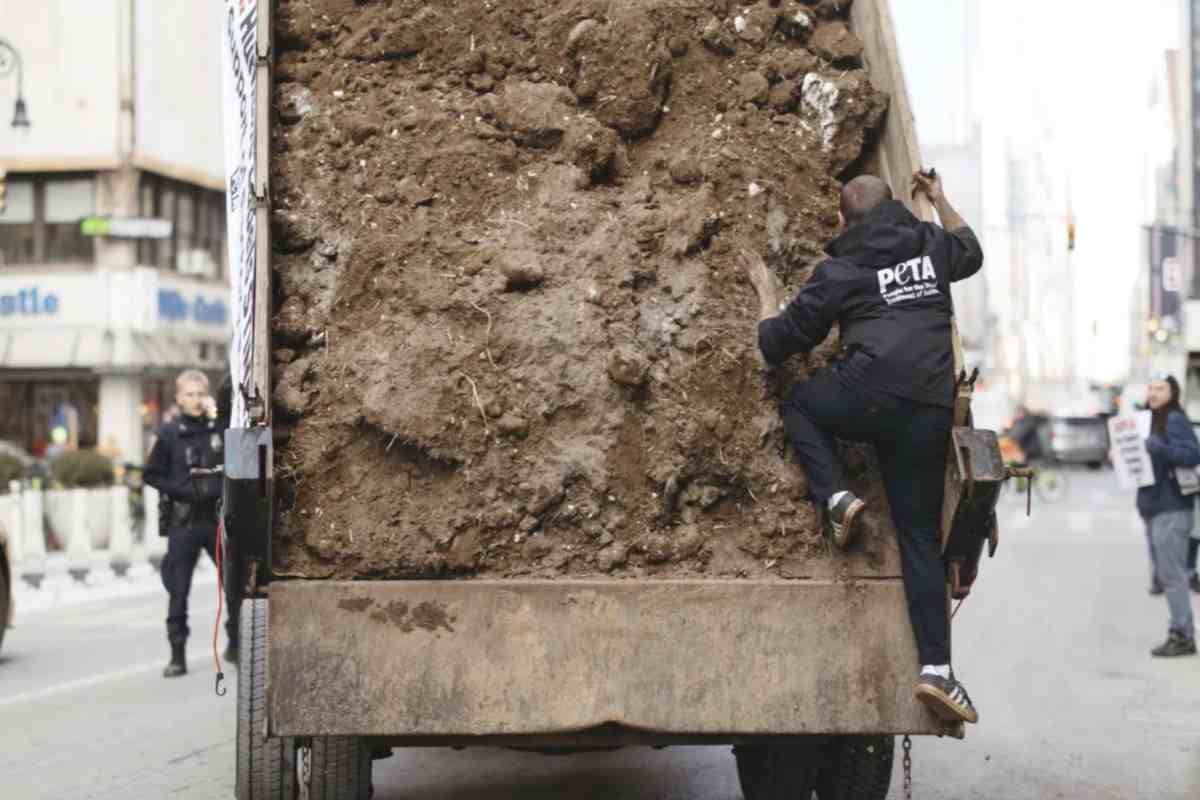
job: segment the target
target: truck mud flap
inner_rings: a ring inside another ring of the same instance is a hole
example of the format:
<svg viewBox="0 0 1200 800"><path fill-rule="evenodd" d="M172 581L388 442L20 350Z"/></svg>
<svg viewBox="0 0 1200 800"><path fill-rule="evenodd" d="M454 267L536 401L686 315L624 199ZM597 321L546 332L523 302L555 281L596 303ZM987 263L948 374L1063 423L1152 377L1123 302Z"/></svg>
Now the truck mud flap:
<svg viewBox="0 0 1200 800"><path fill-rule="evenodd" d="M271 523L273 502L272 431L269 427L231 428L225 432L225 459L222 504L222 519L226 536L223 566L226 590L232 602L239 602L243 597L258 596L269 581Z"/></svg>
<svg viewBox="0 0 1200 800"><path fill-rule="evenodd" d="M917 659L900 580L866 581L386 581L366 582L278 581L271 586L269 644L271 730L277 736L359 735L412 738L542 736L616 727L664 735L731 736L879 733L944 734L944 726L912 697Z"/></svg>

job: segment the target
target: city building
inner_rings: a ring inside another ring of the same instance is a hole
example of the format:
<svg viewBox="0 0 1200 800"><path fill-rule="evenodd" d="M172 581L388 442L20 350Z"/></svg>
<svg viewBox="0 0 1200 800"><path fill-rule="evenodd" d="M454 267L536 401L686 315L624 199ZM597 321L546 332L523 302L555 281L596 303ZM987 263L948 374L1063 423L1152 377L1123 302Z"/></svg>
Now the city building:
<svg viewBox="0 0 1200 800"><path fill-rule="evenodd" d="M981 28L982 8L980 0L965 0L939 8L937 14L930 14L927 0L892 0L892 10L924 165L938 169L950 200L981 240L985 254L985 268L981 274L952 286L956 318L968 368L981 367L974 408L977 420L994 427L1000 426L1011 411L1007 395L1007 371L994 298L1003 296L1005 274L998 274L997 263L1004 264L996 253L1007 252L1002 202L988 196L984 190L1003 178L1003 160L988 161L987 156L1004 138L988 131L982 123L988 98L981 96L984 39ZM938 41L938 47L928 47L930 41Z"/></svg>
<svg viewBox="0 0 1200 800"><path fill-rule="evenodd" d="M38 454L46 447L56 409L73 409L79 447L97 447L121 460L141 463L149 433L174 395L173 377L183 368L201 368L215 375L226 366L229 320L221 112L220 5L186 0L41 0L35 3L5 2L0 31L0 168L3 172L3 207L0 211L0 437Z"/></svg>

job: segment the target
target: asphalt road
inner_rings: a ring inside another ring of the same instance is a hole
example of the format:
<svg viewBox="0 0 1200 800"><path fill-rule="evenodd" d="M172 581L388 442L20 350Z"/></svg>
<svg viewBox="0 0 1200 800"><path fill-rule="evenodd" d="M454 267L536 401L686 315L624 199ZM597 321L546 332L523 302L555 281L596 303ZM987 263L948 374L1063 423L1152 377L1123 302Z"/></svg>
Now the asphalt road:
<svg viewBox="0 0 1200 800"><path fill-rule="evenodd" d="M1200 658L1153 661L1147 651L1165 636L1165 602L1146 594L1146 555L1130 496L1116 490L1111 474L1071 473L1067 499L1056 505L1040 505L1031 521L1022 518L1023 504L1011 497L1002 502L1004 542L955 622L956 669L981 710L981 723L969 729L966 741L918 739L914 749L915 796L927 800L1063 798L1180 800L1200 796ZM211 581L196 588L189 676L168 682L158 675L167 655L162 630L165 600L147 577L143 594L20 614L0 656L0 796L8 800L111 800L228 798L232 796L234 692L216 699L207 645L215 602ZM741 797L729 748L630 749L611 753L554 757L489 750L404 750L375 766L377 800L601 800L734 800ZM897 778L891 796L901 797Z"/></svg>

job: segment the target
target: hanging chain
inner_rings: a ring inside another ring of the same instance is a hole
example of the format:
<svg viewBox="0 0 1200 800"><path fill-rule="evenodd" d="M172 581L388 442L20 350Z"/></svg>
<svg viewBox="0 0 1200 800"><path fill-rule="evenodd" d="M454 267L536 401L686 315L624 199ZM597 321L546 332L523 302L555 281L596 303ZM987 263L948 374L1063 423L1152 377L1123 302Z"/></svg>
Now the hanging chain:
<svg viewBox="0 0 1200 800"><path fill-rule="evenodd" d="M311 765L312 747L301 746L296 748L296 763L295 767L296 771L300 800L310 800Z"/></svg>
<svg viewBox="0 0 1200 800"><path fill-rule="evenodd" d="M904 777L904 796L905 800L912 800L912 758L911 756L912 744L911 736L905 735L902 742L903 752L903 761L902 761Z"/></svg>

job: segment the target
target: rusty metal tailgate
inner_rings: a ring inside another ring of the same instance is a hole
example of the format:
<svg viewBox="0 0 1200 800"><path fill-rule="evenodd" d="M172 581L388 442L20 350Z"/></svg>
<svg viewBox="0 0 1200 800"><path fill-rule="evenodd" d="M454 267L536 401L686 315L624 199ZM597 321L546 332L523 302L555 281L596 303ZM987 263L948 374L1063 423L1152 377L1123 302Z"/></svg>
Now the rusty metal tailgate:
<svg viewBox="0 0 1200 800"><path fill-rule="evenodd" d="M818 581L477 581L278 582L270 588L269 657L271 729L275 735L364 735L402 737L486 737L567 734L606 725L665 735L785 735L819 733L942 733L942 726L911 698L917 660L901 581L890 579L847 583Z"/></svg>

